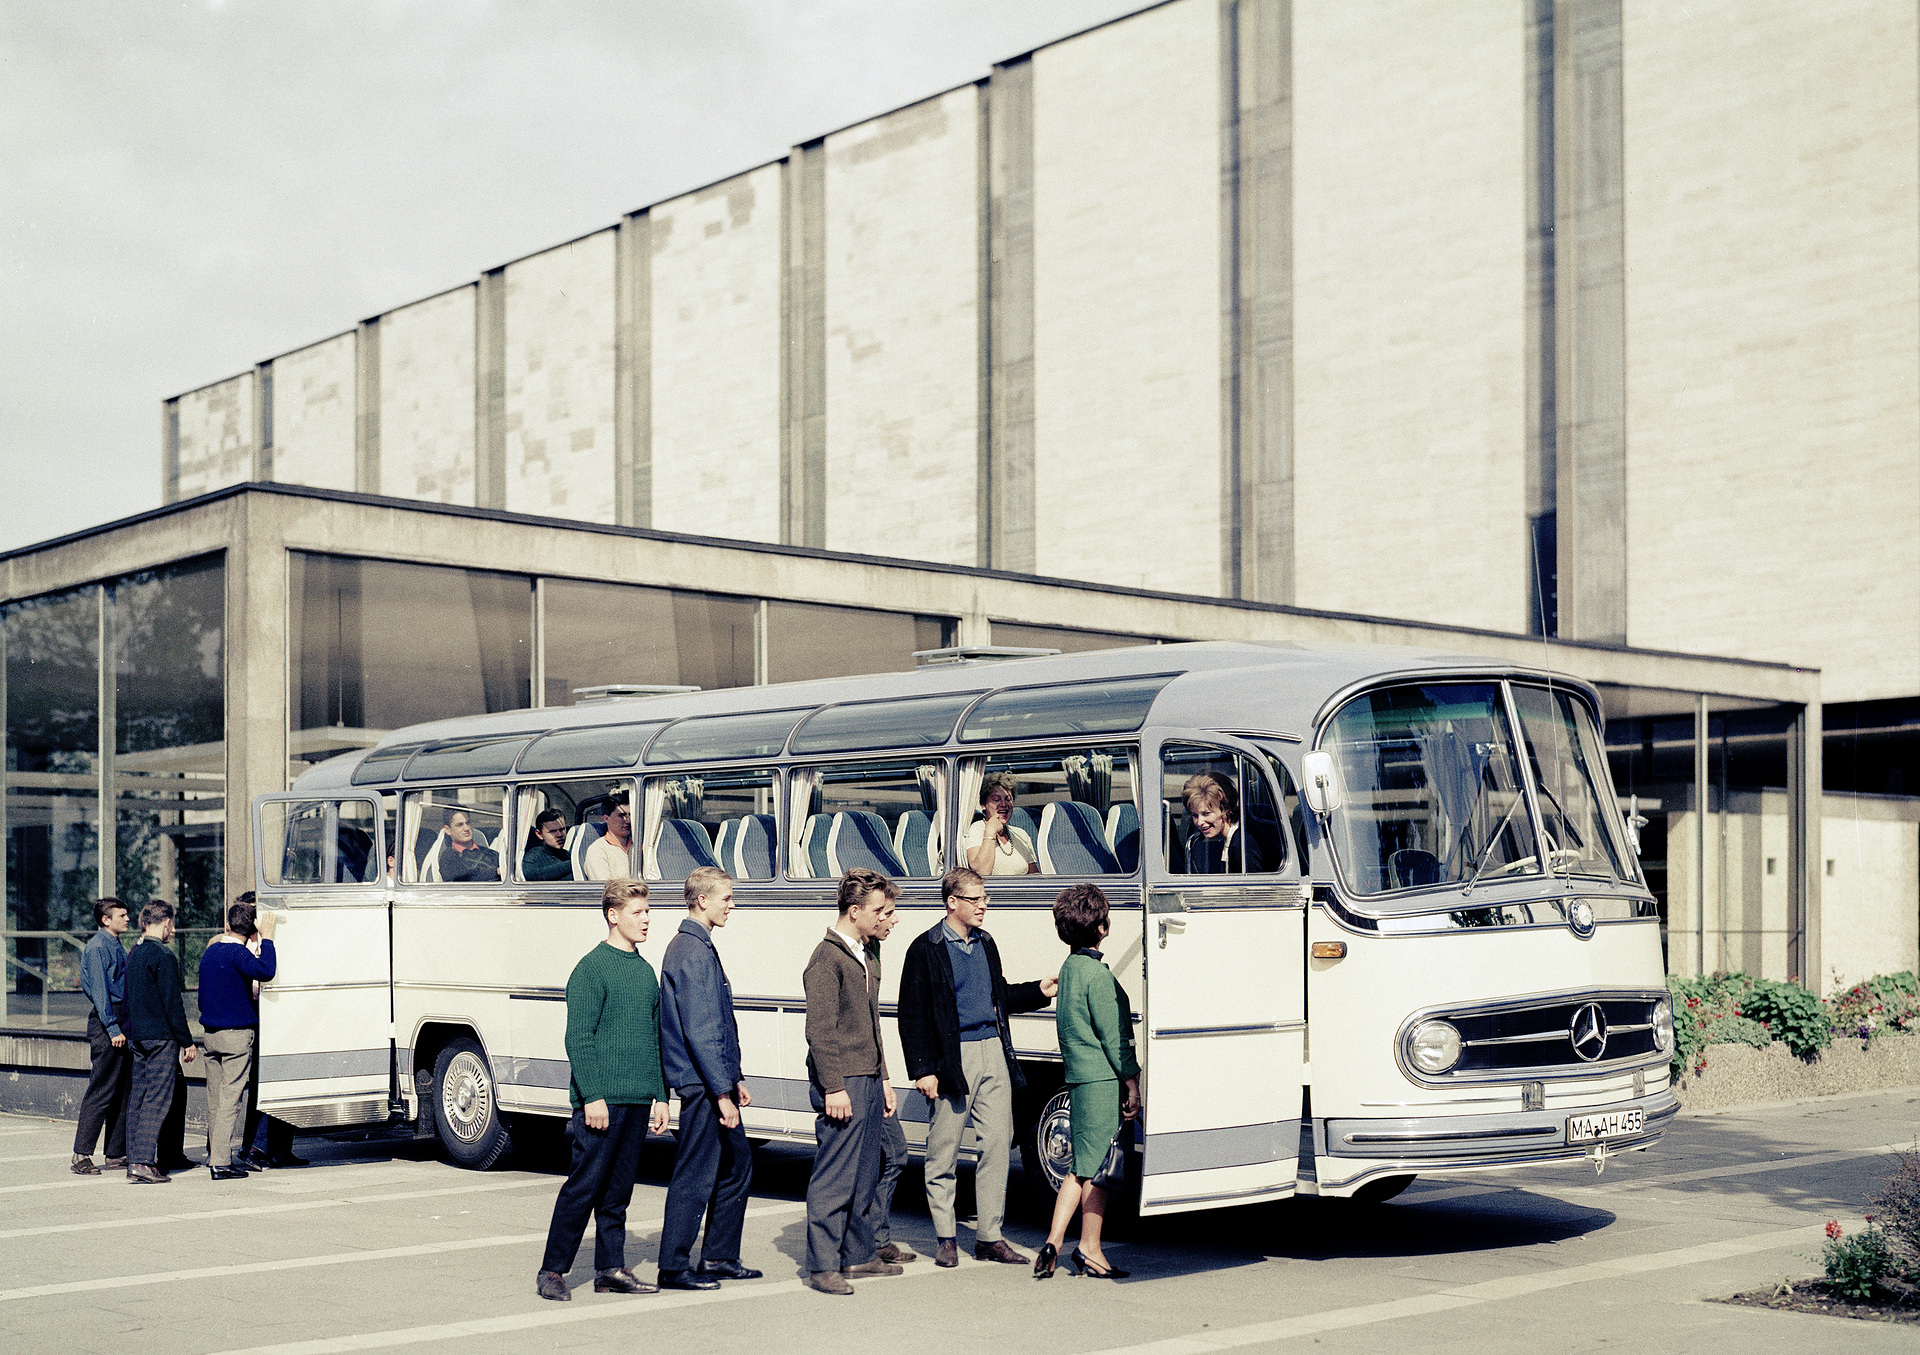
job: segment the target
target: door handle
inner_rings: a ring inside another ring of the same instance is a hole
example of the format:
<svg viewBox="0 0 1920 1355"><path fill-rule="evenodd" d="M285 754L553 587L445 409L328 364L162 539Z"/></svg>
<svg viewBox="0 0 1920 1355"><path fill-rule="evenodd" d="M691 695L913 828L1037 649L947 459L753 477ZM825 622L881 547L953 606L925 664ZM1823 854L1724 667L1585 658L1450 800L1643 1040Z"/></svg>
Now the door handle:
<svg viewBox="0 0 1920 1355"><path fill-rule="evenodd" d="M1170 928L1178 932L1184 932L1187 924L1184 918L1164 917L1159 920L1159 927L1158 946L1163 949L1167 947L1168 932Z"/></svg>

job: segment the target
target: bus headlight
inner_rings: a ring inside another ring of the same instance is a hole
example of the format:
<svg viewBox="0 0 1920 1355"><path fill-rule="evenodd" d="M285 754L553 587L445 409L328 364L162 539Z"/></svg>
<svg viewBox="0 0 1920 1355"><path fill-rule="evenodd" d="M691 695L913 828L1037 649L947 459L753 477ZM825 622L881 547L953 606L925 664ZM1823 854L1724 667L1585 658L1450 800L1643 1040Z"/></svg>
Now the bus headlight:
<svg viewBox="0 0 1920 1355"><path fill-rule="evenodd" d="M1662 998L1656 1002L1651 1018L1651 1024L1657 1050L1662 1053L1670 1053L1674 1046L1675 1032L1672 1002L1670 998Z"/></svg>
<svg viewBox="0 0 1920 1355"><path fill-rule="evenodd" d="M1456 1028L1445 1021L1431 1020L1422 1023L1413 1030L1408 1040L1408 1054L1416 1069L1429 1075L1444 1073L1457 1064L1462 1048L1461 1038Z"/></svg>

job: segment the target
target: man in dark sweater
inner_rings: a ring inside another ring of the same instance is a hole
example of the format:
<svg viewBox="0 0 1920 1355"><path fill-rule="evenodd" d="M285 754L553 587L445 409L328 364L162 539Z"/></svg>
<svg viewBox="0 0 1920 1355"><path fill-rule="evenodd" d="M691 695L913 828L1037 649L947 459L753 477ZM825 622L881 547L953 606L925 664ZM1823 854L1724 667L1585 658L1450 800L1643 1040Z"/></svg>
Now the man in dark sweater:
<svg viewBox="0 0 1920 1355"><path fill-rule="evenodd" d="M142 939L127 961L128 1034L135 1054L129 1109L127 1180L136 1184L167 1183L171 1177L160 1167L160 1127L172 1108L179 1061L193 1062L196 1052L182 1001L183 988L179 964L169 946L174 930L174 908L157 900L146 905L141 912Z"/></svg>
<svg viewBox="0 0 1920 1355"><path fill-rule="evenodd" d="M807 1192L807 1285L824 1294L851 1295L848 1277L901 1274L902 1266L879 1260L868 1213L883 1163L882 1118L898 1109L887 1075L879 1025L878 970L867 962L865 947L894 909L898 887L874 871L859 868L848 870L839 883L839 918L813 952L803 972L811 1102L816 1111L816 1151Z"/></svg>
<svg viewBox="0 0 1920 1355"><path fill-rule="evenodd" d="M733 879L717 867L703 866L691 870L683 888L688 914L667 949L662 963L662 1055L667 1082L680 1098L678 1143L661 1236L658 1281L662 1289L715 1289L722 1279L758 1279L763 1272L740 1264L741 1242L752 1173L752 1156L740 1113L751 1101L740 1067L740 1046L731 990L713 940L713 930L725 926L733 908ZM701 1264L696 1272L689 1269L703 1214L707 1224Z"/></svg>
<svg viewBox="0 0 1920 1355"><path fill-rule="evenodd" d="M278 966L272 939L275 926L272 910L257 915L254 902L236 902L228 907L226 931L206 947L199 965L199 1000L206 1055L205 1082L208 1124L208 1168L214 1181L245 1179L247 1170L234 1162L238 1154L244 1162L247 1091L258 1038L258 1004L253 984L272 980ZM256 933L260 939L257 957L248 944Z"/></svg>
<svg viewBox="0 0 1920 1355"><path fill-rule="evenodd" d="M983 877L965 867L947 873L941 886L947 917L911 943L903 963L897 1022L908 1073L930 1105L930 1119L926 1143L925 1179L930 1215L937 1240L936 1265L953 1268L958 1263L954 1201L956 1162L966 1126L971 1123L980 1147L975 1176L977 1218L974 1257L1013 1265L1029 1261L1001 1237L1013 1123L1013 1096L1025 1084L1012 1051L1008 1015L1046 1007L1059 987L1054 977L1008 987L996 945L982 925L988 907Z"/></svg>
<svg viewBox="0 0 1920 1355"><path fill-rule="evenodd" d="M571 1067L571 1171L556 1200L536 1291L541 1298L564 1301L572 1297L567 1282L590 1212L596 1223L594 1291L636 1294L657 1292L634 1276L625 1261L626 1218L640 1153L648 1130L664 1133L668 1120L660 1051L660 989L654 970L636 950L648 934L648 885L634 879L608 880L601 901L609 936L576 964L566 988L567 1013L566 1048Z"/></svg>

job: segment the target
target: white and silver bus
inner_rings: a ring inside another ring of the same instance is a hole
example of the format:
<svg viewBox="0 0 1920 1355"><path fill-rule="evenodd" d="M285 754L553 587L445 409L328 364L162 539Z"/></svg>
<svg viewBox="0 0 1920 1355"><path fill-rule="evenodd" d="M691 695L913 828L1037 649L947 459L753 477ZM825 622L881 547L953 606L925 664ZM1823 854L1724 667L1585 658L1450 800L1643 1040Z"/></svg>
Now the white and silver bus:
<svg viewBox="0 0 1920 1355"><path fill-rule="evenodd" d="M259 896L282 914L280 974L262 998L262 1107L307 1129L409 1118L455 1161L484 1169L506 1152L516 1116L568 1114L563 988L574 962L605 933L585 861L612 804L632 806L630 872L655 884L657 920L645 953L657 964L679 917L680 883L694 866L717 863L735 876L737 909L720 943L736 997L753 1137L810 1141L801 967L828 924L841 872L867 866L899 881L902 920L885 957L887 1014L908 940L940 920L939 876L960 862L987 777L1010 779L1036 871L990 878L992 930L1011 982L1054 973L1065 956L1049 908L1065 884L1097 882L1114 905L1107 957L1138 1012L1145 1113L1136 1161L1143 1214L1313 1194L1386 1199L1420 1174L1605 1158L1655 1142L1678 1107L1668 1081L1673 1035L1656 908L1610 782L1595 691L1564 675L1409 649L1200 643L1005 660L944 651L909 673L598 701L418 725L319 766L253 806ZM1069 1150L1051 1013L1014 1017L1012 1036L1029 1088L1019 1116L1028 1180L1056 1179ZM1185 784L1203 771L1233 787L1245 846L1227 873L1192 874ZM926 1115L893 1042L888 1053L910 1142L923 1137ZM560 813L566 862L530 850L537 821Z"/></svg>

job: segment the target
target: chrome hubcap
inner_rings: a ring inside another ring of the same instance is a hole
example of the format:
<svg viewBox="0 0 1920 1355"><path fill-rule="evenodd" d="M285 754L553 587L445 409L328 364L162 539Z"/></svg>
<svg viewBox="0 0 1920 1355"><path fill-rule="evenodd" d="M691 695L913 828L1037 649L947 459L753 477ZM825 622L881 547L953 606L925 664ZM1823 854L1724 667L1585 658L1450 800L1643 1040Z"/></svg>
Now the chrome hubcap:
<svg viewBox="0 0 1920 1355"><path fill-rule="evenodd" d="M1037 1136L1041 1160L1038 1165L1052 1190L1056 1193L1073 1166L1073 1149L1069 1091L1063 1089L1050 1099L1042 1113Z"/></svg>
<svg viewBox="0 0 1920 1355"><path fill-rule="evenodd" d="M473 1142L485 1131L491 1119L492 1103L492 1087L489 1072L481 1059L469 1051L463 1051L450 1061L443 1083L440 1097L443 1122L461 1142Z"/></svg>

